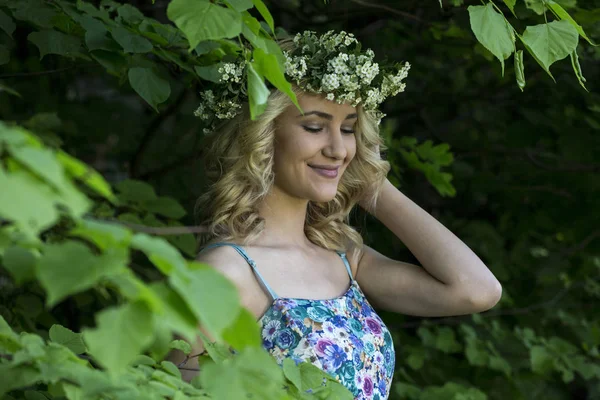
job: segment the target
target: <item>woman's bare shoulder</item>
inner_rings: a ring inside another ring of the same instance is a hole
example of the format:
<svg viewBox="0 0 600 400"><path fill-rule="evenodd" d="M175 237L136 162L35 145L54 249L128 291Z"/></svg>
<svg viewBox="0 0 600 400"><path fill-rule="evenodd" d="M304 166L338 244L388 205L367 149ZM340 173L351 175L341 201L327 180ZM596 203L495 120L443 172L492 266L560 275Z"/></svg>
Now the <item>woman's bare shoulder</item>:
<svg viewBox="0 0 600 400"><path fill-rule="evenodd" d="M207 249L200 252L196 257L196 261L206 264L217 270L226 276L236 284L247 282L247 280L252 274L250 267L244 258L231 246L220 246Z"/></svg>

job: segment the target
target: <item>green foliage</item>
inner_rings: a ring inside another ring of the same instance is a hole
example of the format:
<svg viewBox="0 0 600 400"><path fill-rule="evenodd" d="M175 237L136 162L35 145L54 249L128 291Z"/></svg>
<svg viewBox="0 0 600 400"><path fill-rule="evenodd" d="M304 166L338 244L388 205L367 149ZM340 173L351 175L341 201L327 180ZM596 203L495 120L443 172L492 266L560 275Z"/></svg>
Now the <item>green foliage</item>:
<svg viewBox="0 0 600 400"><path fill-rule="evenodd" d="M218 79L218 67L240 52L239 40L250 42L248 84L253 118L263 111L267 94L265 80L291 95L282 72L282 52L273 40L276 20L286 22L286 31L339 29L343 22L382 58L409 60L413 64L406 93L385 104L386 119L382 128L392 169L389 178L466 242L503 283L503 297L496 309L480 315L424 320L398 315L383 315L394 333L397 355L392 399L509 399L600 397L600 327L594 306L600 298L600 261L597 230L600 109L597 82L590 78L585 93L573 80L584 86L584 74L597 77L600 54L593 45L600 35L598 5L589 1L509 1L467 6L454 0L441 13L436 4L389 5L406 14L389 13L366 2L270 2L271 12L261 0L211 1L171 1L166 10L135 3L25 0L0 2L0 118L0 294L0 398L130 399L244 398L250 395L263 399L353 398L342 386L314 366L286 360L280 368L260 347L260 333L252 314L240 306L234 286L212 269L193 261L197 245L192 230L181 225L195 225L190 210L206 179L195 161L203 155L202 126L191 115L203 82ZM189 384L182 379L179 366L164 359L170 348L196 359L189 344L202 340L209 354L198 358L202 372ZM410 259L411 254L377 224L369 223L364 235L368 243L396 260ZM197 329L202 324L216 341L212 342ZM514 54L514 72L503 64ZM488 61L499 59L502 73ZM558 85L543 76L551 71Z"/></svg>

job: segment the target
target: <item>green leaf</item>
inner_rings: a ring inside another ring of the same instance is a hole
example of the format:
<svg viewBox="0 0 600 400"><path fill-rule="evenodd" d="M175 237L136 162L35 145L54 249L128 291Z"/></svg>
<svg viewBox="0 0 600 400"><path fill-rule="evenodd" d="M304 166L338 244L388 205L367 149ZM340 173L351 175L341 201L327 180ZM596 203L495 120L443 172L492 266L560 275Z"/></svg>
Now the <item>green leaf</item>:
<svg viewBox="0 0 600 400"><path fill-rule="evenodd" d="M187 342L183 340L174 340L170 342L169 347L169 348L174 349L181 350L184 354L188 355L190 354L192 350L191 345Z"/></svg>
<svg viewBox="0 0 600 400"><path fill-rule="evenodd" d="M268 25L271 30L271 34L275 32L274 21L272 16L268 9L262 0L252 0L256 8Z"/></svg>
<svg viewBox="0 0 600 400"><path fill-rule="evenodd" d="M77 354L81 354L86 352L86 348L83 341L83 337L81 333L76 333L58 324L53 324L49 331L49 336L51 341L62 345L70 349L73 353Z"/></svg>
<svg viewBox="0 0 600 400"><path fill-rule="evenodd" d="M516 3L517 0L503 0L505 4L510 10L512 14L516 17L515 10L514 12L514 7Z"/></svg>
<svg viewBox="0 0 600 400"><path fill-rule="evenodd" d="M174 0L169 3L167 10L167 17L185 34L190 44L190 51L196 48L199 43L208 40L227 38L235 37L241 33L242 25L241 15L234 10L223 7L206 0Z"/></svg>
<svg viewBox="0 0 600 400"><path fill-rule="evenodd" d="M527 27L522 37L522 42L535 54L536 59L547 72L549 72L549 67L555 62L565 58L571 54L577 47L579 34L575 28L567 21L554 21L549 23L532 26Z"/></svg>
<svg viewBox="0 0 600 400"><path fill-rule="evenodd" d="M223 331L234 322L240 310L239 295L237 290L230 280L212 268L197 262L190 262L188 272L170 275L170 284L180 295L188 305L194 314L200 321L202 326L206 328L216 340L220 340ZM221 300L215 303L215 297Z"/></svg>
<svg viewBox="0 0 600 400"><path fill-rule="evenodd" d="M89 349L89 353L103 366L111 372L121 372L152 342L153 334L153 314L144 303L135 302L126 304L118 307L106 309L96 315L97 325L95 329L86 329L82 334Z"/></svg>
<svg viewBox="0 0 600 400"><path fill-rule="evenodd" d="M44 254L40 259L37 266L38 279L48 294L47 302L48 306L52 306L69 295L91 288L102 279L112 275L117 274L126 269L128 261L128 249L118 248L111 248L101 255L93 254L87 246L79 242L69 241L61 244L47 244L44 249ZM69 262L65 263L66 258Z"/></svg>
<svg viewBox="0 0 600 400"><path fill-rule="evenodd" d="M150 200L142 203L142 207L149 211L166 217L175 219L179 219L186 215L187 213L183 207L175 199L166 196L162 196L155 199Z"/></svg>
<svg viewBox="0 0 600 400"><path fill-rule="evenodd" d="M544 14L546 7L544 3L544 0L525 0L525 4L527 8L533 11L537 14L540 15Z"/></svg>
<svg viewBox="0 0 600 400"><path fill-rule="evenodd" d="M526 85L524 70L523 54L523 50L519 50L514 54L515 68L515 74L518 86L522 92Z"/></svg>
<svg viewBox="0 0 600 400"><path fill-rule="evenodd" d="M97 50L100 49L110 51L118 52L122 49L113 39L108 36L109 31L101 21L86 15L84 15L78 19L82 26L86 31L85 36L85 42L89 51Z"/></svg>
<svg viewBox="0 0 600 400"><path fill-rule="evenodd" d="M555 14L562 20L568 21L577 31L584 39L588 41L591 45L596 46L589 38L584 31L582 26L577 23L561 5L551 0L545 2Z"/></svg>
<svg viewBox="0 0 600 400"><path fill-rule="evenodd" d="M31 251L19 246L12 246L5 249L3 260L2 260L4 268L10 272L16 283L20 285L25 282L35 279L35 267L37 262L37 258Z"/></svg>
<svg viewBox="0 0 600 400"><path fill-rule="evenodd" d="M15 29L16 29L16 25L10 16L7 15L4 11L0 10L0 29L2 29L8 36L12 38L12 35Z"/></svg>
<svg viewBox="0 0 600 400"><path fill-rule="evenodd" d="M47 54L56 54L69 57L73 57L82 51L80 39L74 36L72 36L53 30L47 30L43 31L30 33L27 38L38 47L40 54L40 60Z"/></svg>
<svg viewBox="0 0 600 400"><path fill-rule="evenodd" d="M253 7L253 5L252 0L226 0L226 2L232 6L236 11L241 12L242 12L249 9Z"/></svg>
<svg viewBox="0 0 600 400"><path fill-rule="evenodd" d="M129 70L128 75L129 81L133 89L153 108L158 112L157 105L167 100L171 93L170 83L156 74L152 68L147 68L135 67L130 69Z"/></svg>
<svg viewBox="0 0 600 400"><path fill-rule="evenodd" d="M125 73L127 70L127 61L123 55L115 52L98 49L90 52L90 56L106 69L109 74L116 76L120 78L125 75Z"/></svg>
<svg viewBox="0 0 600 400"><path fill-rule="evenodd" d="M115 187L119 193L119 198L124 201L133 202L143 202L153 200L157 198L154 188L149 184L145 182L137 180L130 179L126 179L117 183Z"/></svg>
<svg viewBox="0 0 600 400"><path fill-rule="evenodd" d="M80 180L88 187L111 202L116 202L116 199L109 184L106 181L98 172L81 161L66 153L60 150L56 152L56 159L63 165L65 172L73 178Z"/></svg>
<svg viewBox="0 0 600 400"><path fill-rule="evenodd" d="M586 91L588 91L584 84L586 81L585 77L583 75L578 55L576 48L570 55L573 69L580 84Z"/></svg>
<svg viewBox="0 0 600 400"><path fill-rule="evenodd" d="M104 251L114 247L126 248L129 244L133 235L131 231L121 225L114 223L95 221L87 219L78 220L78 225L69 232L69 235L72 235L84 238L97 245L100 249Z"/></svg>
<svg viewBox="0 0 600 400"><path fill-rule="evenodd" d="M142 36L138 34L134 34L125 28L121 27L112 27L111 30L111 34L114 39L119 43L126 53L147 53L152 51L153 47L152 43Z"/></svg>
<svg viewBox="0 0 600 400"><path fill-rule="evenodd" d="M545 347L541 346L533 346L530 351L530 356L531 368L534 373L540 374L544 375L553 370L554 361L554 357L549 353Z"/></svg>
<svg viewBox="0 0 600 400"><path fill-rule="evenodd" d="M237 317L233 323L223 331L223 339L233 347L234 349L239 350L249 347L259 347L261 344L261 336L259 326L254 315L245 308L241 308Z"/></svg>
<svg viewBox="0 0 600 400"><path fill-rule="evenodd" d="M299 368L294 361L290 358L285 357L283 361L282 366L285 377L294 385L297 389L302 390L302 376Z"/></svg>
<svg viewBox="0 0 600 400"><path fill-rule="evenodd" d="M220 83L222 74L218 70L225 64L221 62L219 63L207 66L195 66L194 69L198 76L202 79L217 83Z"/></svg>
<svg viewBox="0 0 600 400"><path fill-rule="evenodd" d="M267 106L270 93L264 82L262 77L257 72L253 63L248 63L246 70L248 86L248 95L251 118L254 120L258 116L264 112Z"/></svg>
<svg viewBox="0 0 600 400"><path fill-rule="evenodd" d="M39 0L21 0L10 6L15 9L13 12L13 17L18 20L31 22L33 25L44 28L52 28L54 20L58 14L55 9L44 2Z"/></svg>
<svg viewBox="0 0 600 400"><path fill-rule="evenodd" d="M468 6L471 27L478 41L495 56L500 61L502 68L502 75L504 75L504 60L508 58L515 49L514 40L514 34L510 26L503 16L494 9L492 3L489 3L485 6Z"/></svg>
<svg viewBox="0 0 600 400"><path fill-rule="evenodd" d="M121 20L131 25L136 25L140 23L145 18L141 11L140 11L135 7L128 4L124 4L117 9L118 17Z"/></svg>
<svg viewBox="0 0 600 400"><path fill-rule="evenodd" d="M138 233L134 235L131 243L131 247L144 252L148 258L163 274L168 275L177 273L184 277L188 272L186 261L177 250L164 239L160 237L153 237L143 233Z"/></svg>
<svg viewBox="0 0 600 400"><path fill-rule="evenodd" d="M37 236L38 233L54 225L58 220L59 215L55 206L56 196L48 186L40 184L40 181L36 179L32 176L21 171L7 174L0 164L0 186L7 195L0 196L0 216L9 221L14 221L22 232L26 234L31 238Z"/></svg>
<svg viewBox="0 0 600 400"><path fill-rule="evenodd" d="M291 84L286 79L281 66L277 58L274 54L267 54L261 49L254 49L253 53L254 59L254 67L257 73L263 76L279 90L287 94L290 98L293 104L299 109L300 109L295 93L292 90Z"/></svg>
<svg viewBox="0 0 600 400"><path fill-rule="evenodd" d="M196 341L198 327L198 322L196 318L180 295L164 282L156 282L149 285L152 292L161 300L164 311L159 317L170 329L183 337L190 342Z"/></svg>

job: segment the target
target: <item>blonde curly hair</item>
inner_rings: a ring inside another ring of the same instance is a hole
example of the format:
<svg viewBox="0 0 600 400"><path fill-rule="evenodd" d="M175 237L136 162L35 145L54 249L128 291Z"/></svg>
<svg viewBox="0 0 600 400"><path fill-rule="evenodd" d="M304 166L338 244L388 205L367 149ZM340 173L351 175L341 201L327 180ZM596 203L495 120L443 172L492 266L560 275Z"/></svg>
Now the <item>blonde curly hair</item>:
<svg viewBox="0 0 600 400"><path fill-rule="evenodd" d="M273 91L268 100L266 111L254 120L251 120L248 105L244 105L242 113L225 123L211 135L205 148L205 172L209 183L208 188L197 200L195 210L200 224L207 227L207 232L199 236L199 246L213 239L240 242L245 245L257 238L265 227L265 222L258 212L258 206L270 191L274 183L273 163L274 157L275 121L292 103L287 95L279 91ZM352 245L360 249L363 244L362 237L349 223L349 213L360 200L369 210L373 210L390 167L389 163L380 158L378 150L385 149L375 117L361 108L360 104L357 108L358 117L355 129L356 141L356 154L341 177L336 196L329 202L317 202L309 201L304 229L307 237L312 243L329 250L347 251ZM294 91L298 97L304 93L301 89L294 87Z"/></svg>

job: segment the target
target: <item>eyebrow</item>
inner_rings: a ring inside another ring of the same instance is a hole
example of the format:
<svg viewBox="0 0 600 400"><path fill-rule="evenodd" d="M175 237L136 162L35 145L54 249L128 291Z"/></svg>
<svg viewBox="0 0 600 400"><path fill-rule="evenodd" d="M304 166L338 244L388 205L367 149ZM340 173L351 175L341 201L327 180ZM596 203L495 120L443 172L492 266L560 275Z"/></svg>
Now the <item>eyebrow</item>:
<svg viewBox="0 0 600 400"><path fill-rule="evenodd" d="M333 116L330 114L324 112L318 111L310 111L303 114L300 114L296 117L305 117L311 115L316 115L320 117L328 120L332 120ZM356 118L358 117L357 113L351 113L353 114L348 114L345 119L351 119Z"/></svg>

